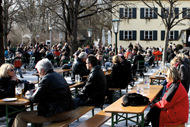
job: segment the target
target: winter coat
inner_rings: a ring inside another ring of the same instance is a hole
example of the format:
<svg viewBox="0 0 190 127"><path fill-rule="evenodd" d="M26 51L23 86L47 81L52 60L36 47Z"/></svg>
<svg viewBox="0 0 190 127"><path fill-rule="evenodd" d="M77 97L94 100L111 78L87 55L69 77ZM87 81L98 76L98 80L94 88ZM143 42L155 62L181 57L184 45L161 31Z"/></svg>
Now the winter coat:
<svg viewBox="0 0 190 127"><path fill-rule="evenodd" d="M155 104L155 106L162 109L167 109L165 110L161 110L159 122L159 127L163 127L167 125L174 125L178 124L185 123L188 121L189 107L188 95L185 89L181 83L180 80L179 82L173 83L168 83L166 87L167 87L166 91L164 95L160 101Z"/></svg>
<svg viewBox="0 0 190 127"><path fill-rule="evenodd" d="M134 59L133 64L132 70L133 70L137 69L138 61L140 61L144 60L144 57L141 55L136 55ZM142 65L144 65L144 63L139 63Z"/></svg>
<svg viewBox="0 0 190 127"><path fill-rule="evenodd" d="M124 77L125 87L127 86L129 82L131 82L132 77L131 76L131 63L129 61L125 60L124 59L121 63L122 67L123 65L124 74L123 72Z"/></svg>
<svg viewBox="0 0 190 127"><path fill-rule="evenodd" d="M76 62L75 60L72 66L72 72L71 77L74 81L75 77L75 75L78 74L82 77L82 76L87 75L88 75L88 71L86 67L86 64L83 62L82 62L80 58L77 58Z"/></svg>
<svg viewBox="0 0 190 127"><path fill-rule="evenodd" d="M50 71L46 72L45 76L43 76L41 81L39 83L39 87L35 92L29 99L31 102L35 103L39 103L38 106L38 115L41 115L45 117L49 117L52 116L57 113L73 110L74 108L74 102L71 96L71 92L69 87L66 81L63 77L63 76L58 73L53 71L54 70L48 70Z"/></svg>
<svg viewBox="0 0 190 127"><path fill-rule="evenodd" d="M185 57L183 60L184 65L185 65L188 70L188 75L190 75L190 66L189 59ZM189 86L190 84L190 78L188 78L189 80L189 85L186 86ZM187 87L188 92L189 91L189 87Z"/></svg>
<svg viewBox="0 0 190 127"><path fill-rule="evenodd" d="M149 63L147 64L152 65L154 61L154 57L152 55L148 55L143 59L145 59L145 63Z"/></svg>
<svg viewBox="0 0 190 127"><path fill-rule="evenodd" d="M104 104L104 102L106 91L106 77L102 70L101 70L100 66L96 66L92 68L89 75L87 79L87 81L81 93L76 96L84 101L82 102L85 102L85 105L93 105L97 107L98 107Z"/></svg>
<svg viewBox="0 0 190 127"><path fill-rule="evenodd" d="M154 51L153 54L155 56L154 60L157 61L157 60L161 60L161 57L158 57L157 59L157 55L161 55L163 54L159 51Z"/></svg>
<svg viewBox="0 0 190 127"><path fill-rule="evenodd" d="M184 62L180 63L177 67L179 73L181 78L181 82L182 84L185 88L188 93L189 87L189 77L188 73L189 75L188 70L186 67L183 63Z"/></svg>

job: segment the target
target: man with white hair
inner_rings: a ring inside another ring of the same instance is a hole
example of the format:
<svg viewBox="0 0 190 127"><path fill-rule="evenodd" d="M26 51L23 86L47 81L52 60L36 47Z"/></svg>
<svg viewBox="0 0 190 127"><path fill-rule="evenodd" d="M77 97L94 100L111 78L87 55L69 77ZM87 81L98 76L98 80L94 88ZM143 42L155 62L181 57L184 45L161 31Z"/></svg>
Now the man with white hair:
<svg viewBox="0 0 190 127"><path fill-rule="evenodd" d="M51 62L46 58L41 60L36 64L36 67L40 77L42 78L37 89L32 95L27 95L31 92L28 91L26 94L26 98L30 100L30 102L34 103L38 103L38 110L36 111L28 111L19 113L16 117L14 122L13 127L27 127L27 123L33 123L38 127L42 127L43 123L50 122L62 121L67 119L71 117L72 115L72 111L74 108L74 102L71 96L71 92L69 87L63 76L58 73L54 71Z"/></svg>
<svg viewBox="0 0 190 127"><path fill-rule="evenodd" d="M78 55L78 59L77 57L76 61L74 61L72 68L72 72L71 76L72 80L75 80L75 75L78 74L82 77L82 76L87 75L88 75L88 71L86 67L86 65L87 53L83 52L82 52Z"/></svg>

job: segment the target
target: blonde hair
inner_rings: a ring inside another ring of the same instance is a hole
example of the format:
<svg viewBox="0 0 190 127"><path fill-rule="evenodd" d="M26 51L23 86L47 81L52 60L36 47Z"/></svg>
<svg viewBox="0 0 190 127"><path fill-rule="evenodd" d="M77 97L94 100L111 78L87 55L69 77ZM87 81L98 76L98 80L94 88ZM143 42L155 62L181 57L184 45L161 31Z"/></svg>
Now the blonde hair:
<svg viewBox="0 0 190 127"><path fill-rule="evenodd" d="M189 58L183 53L179 53L177 56L181 57L183 61L184 59L185 58Z"/></svg>
<svg viewBox="0 0 190 127"><path fill-rule="evenodd" d="M119 57L120 56L116 55L112 57L112 61L114 64L119 63L120 63L119 58Z"/></svg>
<svg viewBox="0 0 190 127"><path fill-rule="evenodd" d="M179 61L180 63L182 58L177 56L176 56L171 60L170 65L172 66L178 63Z"/></svg>
<svg viewBox="0 0 190 127"><path fill-rule="evenodd" d="M177 82L177 81L181 80L180 76L176 67L169 67L167 70L168 74L167 72L168 76L168 78L173 80L173 82Z"/></svg>
<svg viewBox="0 0 190 127"><path fill-rule="evenodd" d="M8 71L13 68L15 67L11 64L7 63L3 64L2 64L0 68L0 77L9 77L8 72Z"/></svg>

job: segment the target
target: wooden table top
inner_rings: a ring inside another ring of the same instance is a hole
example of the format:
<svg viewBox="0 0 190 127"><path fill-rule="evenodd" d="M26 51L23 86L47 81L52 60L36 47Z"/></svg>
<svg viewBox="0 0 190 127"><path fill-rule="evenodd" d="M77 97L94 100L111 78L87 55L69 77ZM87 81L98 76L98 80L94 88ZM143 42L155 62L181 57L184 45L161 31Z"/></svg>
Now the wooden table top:
<svg viewBox="0 0 190 127"><path fill-rule="evenodd" d="M124 113L139 114L143 113L144 111L148 106L149 105L143 106L129 106L125 107L120 104L123 102L122 100L124 96L121 97L121 98L116 101L106 108L104 110L106 111L104 112L120 113ZM144 96L148 97L150 102L150 104L161 90L163 86L159 85L150 85L150 89L144 89ZM136 87L134 87L129 93L137 92L136 91ZM142 82L141 83L142 85Z"/></svg>
<svg viewBox="0 0 190 127"><path fill-rule="evenodd" d="M71 71L73 69L60 69L62 68L54 70L55 72L60 73ZM39 74L38 73L34 73L31 75L39 76Z"/></svg>
<svg viewBox="0 0 190 127"><path fill-rule="evenodd" d="M23 99L19 99L15 101L7 102L3 101L3 99L0 99L0 105L13 105L17 106L28 105L30 104L29 100L22 98Z"/></svg>
<svg viewBox="0 0 190 127"><path fill-rule="evenodd" d="M160 72L159 71L158 69L155 73L150 76L150 79L159 79L164 80L166 78L164 77L160 76L162 77L156 76L155 75Z"/></svg>
<svg viewBox="0 0 190 127"><path fill-rule="evenodd" d="M69 88L74 88L84 84L84 82L79 82L81 83L76 83L69 86Z"/></svg>
<svg viewBox="0 0 190 127"><path fill-rule="evenodd" d="M107 76L112 74L107 72L106 72L105 76L106 75ZM88 78L88 75L84 75L86 76L82 76L82 78Z"/></svg>

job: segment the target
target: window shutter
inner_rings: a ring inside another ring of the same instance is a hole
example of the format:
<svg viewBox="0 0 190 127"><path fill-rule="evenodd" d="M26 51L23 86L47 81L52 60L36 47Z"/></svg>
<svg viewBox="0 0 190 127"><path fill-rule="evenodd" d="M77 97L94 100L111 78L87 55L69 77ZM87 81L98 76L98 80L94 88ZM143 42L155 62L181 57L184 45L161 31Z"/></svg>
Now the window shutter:
<svg viewBox="0 0 190 127"><path fill-rule="evenodd" d="M180 8L175 8L174 11L176 15L179 14L179 9ZM179 15L176 17L178 20L179 16Z"/></svg>
<svg viewBox="0 0 190 127"><path fill-rule="evenodd" d="M157 15L158 14L154 13L154 18L157 19ZM155 8L155 11L158 12L158 8Z"/></svg>
<svg viewBox="0 0 190 127"><path fill-rule="evenodd" d="M140 40L144 40L144 31L140 31Z"/></svg>
<svg viewBox="0 0 190 127"><path fill-rule="evenodd" d="M119 10L120 14L120 18L123 19L123 8L120 8L120 12Z"/></svg>
<svg viewBox="0 0 190 127"><path fill-rule="evenodd" d="M163 19L165 17L164 14L163 10L161 10L161 15Z"/></svg>
<svg viewBox="0 0 190 127"><path fill-rule="evenodd" d="M133 36L132 40L136 40L136 31L133 31Z"/></svg>
<svg viewBox="0 0 190 127"><path fill-rule="evenodd" d="M140 18L143 19L144 17L144 8L140 8Z"/></svg>
<svg viewBox="0 0 190 127"><path fill-rule="evenodd" d="M153 40L157 40L157 31L153 31Z"/></svg>
<svg viewBox="0 0 190 127"><path fill-rule="evenodd" d="M183 19L186 15L186 11L184 11L188 8L183 8L183 12L184 10L183 15Z"/></svg>
<svg viewBox="0 0 190 127"><path fill-rule="evenodd" d="M164 40L165 38L165 31L161 31L161 40Z"/></svg>
<svg viewBox="0 0 190 127"><path fill-rule="evenodd" d="M132 11L133 15L133 19L136 19L136 8L134 8L132 9L133 13Z"/></svg>
<svg viewBox="0 0 190 127"><path fill-rule="evenodd" d="M175 40L177 40L179 35L178 36L179 32L178 31L174 31L175 34L174 39Z"/></svg>
<svg viewBox="0 0 190 127"><path fill-rule="evenodd" d="M120 35L120 40L123 40L123 31L120 31L119 34L120 34L119 37Z"/></svg>

